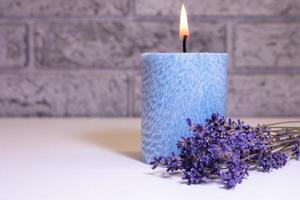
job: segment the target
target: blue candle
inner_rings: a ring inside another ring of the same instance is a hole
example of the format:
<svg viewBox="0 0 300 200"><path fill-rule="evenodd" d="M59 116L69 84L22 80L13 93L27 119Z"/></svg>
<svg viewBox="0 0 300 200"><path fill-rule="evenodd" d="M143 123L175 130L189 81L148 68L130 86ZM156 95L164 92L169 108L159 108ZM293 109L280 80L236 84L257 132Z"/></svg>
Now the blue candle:
<svg viewBox="0 0 300 200"><path fill-rule="evenodd" d="M176 143L182 137L188 136L191 134L186 123L186 118L191 118L194 122L203 123L212 113L217 112L225 117L226 112L227 98L227 63L228 55L225 53L147 53L142 55L143 64L142 79L142 93L143 97L142 108L142 160L147 163L151 162L155 156L169 156L172 152L177 153ZM187 51L186 44L189 33L187 15L184 5L182 3L180 18L180 37L183 43L183 52Z"/></svg>
<svg viewBox="0 0 300 200"><path fill-rule="evenodd" d="M173 152L177 153L176 143L181 137L190 135L186 121L187 118L191 118L194 122L201 123L205 121L213 112L217 112L221 115L226 115L227 95L227 63L228 55L225 53L146 53L142 55L143 64L142 73L142 93L143 97L142 108L142 160L148 164L155 156L167 156Z"/></svg>

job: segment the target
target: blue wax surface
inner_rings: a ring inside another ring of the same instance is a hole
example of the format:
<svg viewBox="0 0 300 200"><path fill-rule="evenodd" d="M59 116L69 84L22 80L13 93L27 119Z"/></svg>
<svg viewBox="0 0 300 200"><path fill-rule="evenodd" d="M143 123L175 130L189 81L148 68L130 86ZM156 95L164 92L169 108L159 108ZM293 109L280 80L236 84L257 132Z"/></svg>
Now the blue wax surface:
<svg viewBox="0 0 300 200"><path fill-rule="evenodd" d="M143 66L142 71L142 138L142 160L147 163L151 162L154 156L165 156L169 155L173 152L178 153L176 145L177 141L182 137L191 136L185 119L191 118L193 122L202 123L211 116L212 112L217 112L221 115L226 116L227 98L227 68L228 54L224 53L146 53L142 55Z"/></svg>

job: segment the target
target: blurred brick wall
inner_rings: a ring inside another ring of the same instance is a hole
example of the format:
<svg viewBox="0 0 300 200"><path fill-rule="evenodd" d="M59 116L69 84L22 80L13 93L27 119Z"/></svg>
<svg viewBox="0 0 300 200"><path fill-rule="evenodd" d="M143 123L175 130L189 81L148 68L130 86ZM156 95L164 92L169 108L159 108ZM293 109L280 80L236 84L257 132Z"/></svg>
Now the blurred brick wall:
<svg viewBox="0 0 300 200"><path fill-rule="evenodd" d="M131 117L140 115L140 52L175 52L181 50L178 35L178 17L180 1L172 0L0 0L0 116L74 116ZM233 116L300 116L300 0L186 0L191 32L190 51L230 52L229 87L229 114Z"/></svg>

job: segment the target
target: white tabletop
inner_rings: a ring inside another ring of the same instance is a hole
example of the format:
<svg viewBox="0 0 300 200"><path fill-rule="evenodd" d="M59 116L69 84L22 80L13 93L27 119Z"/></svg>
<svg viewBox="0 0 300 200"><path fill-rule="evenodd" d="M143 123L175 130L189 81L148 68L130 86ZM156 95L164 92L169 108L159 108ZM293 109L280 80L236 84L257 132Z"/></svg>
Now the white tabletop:
<svg viewBox="0 0 300 200"><path fill-rule="evenodd" d="M232 190L224 190L221 185L215 184L194 185L190 186L183 184L180 177L163 177L156 171L152 171L149 166L140 161L140 119L0 119L0 200L79 200L124 199L136 200L177 199L186 199L212 200L216 199L229 200L248 200L261 199L265 200L294 199L300 199L300 161L290 161L285 168L268 173L251 172L249 178ZM251 124L284 120L282 119L246 119Z"/></svg>

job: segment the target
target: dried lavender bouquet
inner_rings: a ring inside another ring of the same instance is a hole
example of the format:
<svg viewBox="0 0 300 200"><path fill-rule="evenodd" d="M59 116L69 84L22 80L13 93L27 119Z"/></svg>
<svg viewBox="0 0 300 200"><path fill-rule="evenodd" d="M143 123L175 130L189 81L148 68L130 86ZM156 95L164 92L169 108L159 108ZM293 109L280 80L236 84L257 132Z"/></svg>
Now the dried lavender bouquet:
<svg viewBox="0 0 300 200"><path fill-rule="evenodd" d="M159 166L164 167L169 174L181 173L182 179L186 180L187 184L197 184L204 183L211 180L217 180L224 184L226 188L234 188L237 184L242 182L248 175L248 171L255 169L265 172L283 167L289 159L299 159L300 155L300 127L284 127L283 124L292 122L284 122L266 125L259 125L255 127L250 126L239 120L235 121L221 117L217 113L213 113L210 119L207 119L204 125L191 122L191 118L186 120L192 136L179 140L177 146L179 151L178 155L173 154L166 157L155 157L151 163L154 169Z"/></svg>

